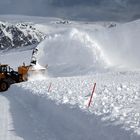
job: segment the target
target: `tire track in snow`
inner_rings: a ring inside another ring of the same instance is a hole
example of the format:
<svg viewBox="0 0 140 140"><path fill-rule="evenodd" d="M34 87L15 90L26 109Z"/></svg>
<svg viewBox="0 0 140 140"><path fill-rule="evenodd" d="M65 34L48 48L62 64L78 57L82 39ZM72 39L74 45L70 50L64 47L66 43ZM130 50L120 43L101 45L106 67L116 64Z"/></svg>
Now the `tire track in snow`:
<svg viewBox="0 0 140 140"><path fill-rule="evenodd" d="M13 127L12 121L12 117L9 108L10 110L10 105L8 100L2 95L0 95L0 140L22 140L22 138L20 138L14 133L15 131Z"/></svg>

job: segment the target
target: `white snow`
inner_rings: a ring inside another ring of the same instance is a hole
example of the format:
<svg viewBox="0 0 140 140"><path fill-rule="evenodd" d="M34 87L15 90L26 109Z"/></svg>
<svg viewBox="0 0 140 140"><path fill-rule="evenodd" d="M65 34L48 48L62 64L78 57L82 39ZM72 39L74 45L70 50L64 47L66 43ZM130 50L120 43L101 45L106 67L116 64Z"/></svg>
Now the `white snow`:
<svg viewBox="0 0 140 140"><path fill-rule="evenodd" d="M132 22L129 23L123 24L122 24L110 29L106 29L103 31L99 32L95 35L94 36L98 42L99 46L103 49L107 57L113 65L116 65L120 67L124 67L130 70L135 69L139 69L140 67L139 58L140 60L140 54L139 56L140 48L139 46L140 42L139 36L140 32L140 20Z"/></svg>
<svg viewBox="0 0 140 140"><path fill-rule="evenodd" d="M14 133L15 129L13 125L12 114L9 110L10 110L10 101L2 95L0 95L0 104L1 102L0 109L0 114L1 112L0 119L0 139L5 140L23 140L23 138L21 138L18 136L16 136L15 131Z"/></svg>
<svg viewBox="0 0 140 140"><path fill-rule="evenodd" d="M54 34L54 36L50 36L48 37L42 42L38 45L39 52L37 58L38 58L38 62L42 65L44 65L48 64L50 70L53 76L64 76L81 75L89 73L94 71L98 71L105 70L110 64L109 60L104 56L104 54L96 42L85 32L79 31L78 29L72 28L64 32L58 34Z"/></svg>
<svg viewBox="0 0 140 140"><path fill-rule="evenodd" d="M0 95L0 100L1 104L0 109L0 131L0 139L9 140L21 140L82 140L140 140L140 91L139 50L138 44L140 44L138 36L140 31L139 26L140 21L124 24L120 24L112 28L103 27L102 24L97 25L93 23L88 24L71 22L71 24L69 25L54 24L56 19L52 21L48 20L45 24L42 20L38 24L36 20L36 27L41 30L46 27L43 31L47 34L46 39L37 46L39 50L37 58L39 66L46 66L48 63L48 70L46 75L39 75L32 78L27 82L12 85L8 91ZM31 50L22 51L18 49L18 51L0 54L0 63L4 63L9 64L16 69L20 65L24 62L30 64ZM87 107L87 106L95 81L97 84L90 108Z"/></svg>

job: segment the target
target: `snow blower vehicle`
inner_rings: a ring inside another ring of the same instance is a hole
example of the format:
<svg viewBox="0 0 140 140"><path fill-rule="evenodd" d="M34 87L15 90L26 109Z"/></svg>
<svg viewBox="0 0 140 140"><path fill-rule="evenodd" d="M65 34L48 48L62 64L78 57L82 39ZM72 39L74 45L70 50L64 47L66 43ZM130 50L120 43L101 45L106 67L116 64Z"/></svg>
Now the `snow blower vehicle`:
<svg viewBox="0 0 140 140"><path fill-rule="evenodd" d="M26 66L24 62L23 65L18 67L18 70L16 71L8 65L6 64L0 64L0 92L2 92L8 90L8 88L9 88L11 84L23 82L28 80L29 76L31 75L35 76L38 73L44 74L46 70L47 69L37 64L37 61L35 56L37 52L37 49L34 49L32 53L32 55L30 65L28 65Z"/></svg>

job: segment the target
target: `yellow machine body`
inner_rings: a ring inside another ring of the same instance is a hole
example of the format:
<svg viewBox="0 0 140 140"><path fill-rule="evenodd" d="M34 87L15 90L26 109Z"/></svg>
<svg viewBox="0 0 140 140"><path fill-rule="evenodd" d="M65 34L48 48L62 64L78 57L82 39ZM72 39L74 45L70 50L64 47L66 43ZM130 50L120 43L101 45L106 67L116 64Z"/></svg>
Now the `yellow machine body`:
<svg viewBox="0 0 140 140"><path fill-rule="evenodd" d="M23 65L18 67L18 70L17 71L13 70L10 66L6 64L2 65L0 63L0 91L5 91L9 88L11 84L17 83L25 81L27 81L29 76L31 76L36 75L42 73L40 74L44 74L47 68L46 66L45 68L41 66L37 63L36 55L38 51L38 49L36 48L34 49L33 49L30 65L28 65L26 66L23 62Z"/></svg>
<svg viewBox="0 0 140 140"><path fill-rule="evenodd" d="M30 66L26 66L22 65L24 66L19 66L18 68L18 72L20 76L21 74L21 78L20 81L24 81L28 80L28 71Z"/></svg>
<svg viewBox="0 0 140 140"><path fill-rule="evenodd" d="M18 71L14 71L10 66L6 65L0 65L0 91L6 91L10 86L12 84L21 82L29 80L28 79L28 71L30 66L24 66L26 65L20 66L18 67Z"/></svg>
<svg viewBox="0 0 140 140"><path fill-rule="evenodd" d="M0 73L0 79L1 79L5 78L5 74L4 73Z"/></svg>
<svg viewBox="0 0 140 140"><path fill-rule="evenodd" d="M17 71L14 71L10 66L6 65L0 65L0 91L5 91L9 88L11 84L17 83L25 81L27 81L29 76L34 76L40 73L43 74L45 73L46 68L40 66L40 67L37 65L34 66L30 65L25 66L25 64L21 65L23 66L19 66Z"/></svg>

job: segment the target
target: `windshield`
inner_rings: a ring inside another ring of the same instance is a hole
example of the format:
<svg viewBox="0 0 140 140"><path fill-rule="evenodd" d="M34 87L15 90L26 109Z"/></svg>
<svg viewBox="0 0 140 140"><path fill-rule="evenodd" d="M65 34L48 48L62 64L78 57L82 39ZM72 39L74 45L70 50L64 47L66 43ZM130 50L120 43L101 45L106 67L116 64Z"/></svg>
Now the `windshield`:
<svg viewBox="0 0 140 140"><path fill-rule="evenodd" d="M0 66L0 72L7 72L7 66Z"/></svg>
<svg viewBox="0 0 140 140"><path fill-rule="evenodd" d="M8 66L0 66L0 70L1 74L3 72L10 72L14 70Z"/></svg>

